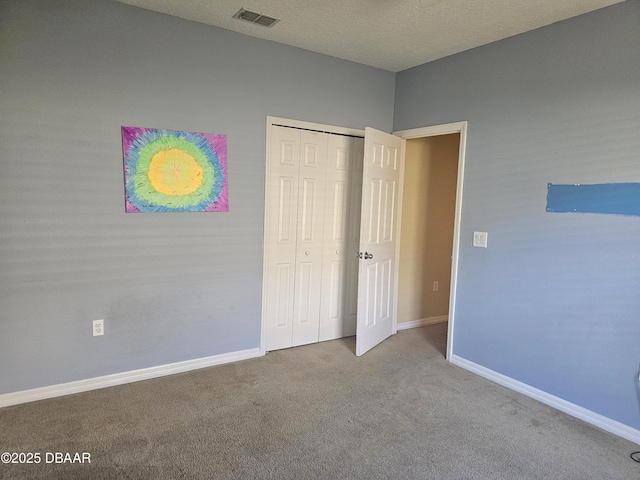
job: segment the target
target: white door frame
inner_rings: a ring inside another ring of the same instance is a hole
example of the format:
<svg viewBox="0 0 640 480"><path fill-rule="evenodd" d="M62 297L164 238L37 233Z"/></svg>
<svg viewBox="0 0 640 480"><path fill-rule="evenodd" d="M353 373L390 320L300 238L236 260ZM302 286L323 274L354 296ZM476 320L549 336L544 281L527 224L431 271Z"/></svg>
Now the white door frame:
<svg viewBox="0 0 640 480"><path fill-rule="evenodd" d="M463 188L465 157L467 130L467 121L418 128L393 132L393 134L405 139L411 139L458 133L460 134L457 179L455 212L452 256L451 279L448 320L448 329L447 340L446 359L450 361L452 357L457 285L459 252L460 248L460 233L463 192Z"/></svg>

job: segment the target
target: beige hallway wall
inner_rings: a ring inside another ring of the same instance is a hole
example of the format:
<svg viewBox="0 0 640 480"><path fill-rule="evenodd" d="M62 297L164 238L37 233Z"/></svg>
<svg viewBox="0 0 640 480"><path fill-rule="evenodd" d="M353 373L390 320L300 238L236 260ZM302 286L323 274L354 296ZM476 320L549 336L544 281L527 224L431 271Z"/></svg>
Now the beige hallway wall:
<svg viewBox="0 0 640 480"><path fill-rule="evenodd" d="M460 134L445 135L407 140L402 213L399 277L398 322L408 322L447 315L451 274L451 266L459 142ZM433 291L433 281L439 281L438 291Z"/></svg>

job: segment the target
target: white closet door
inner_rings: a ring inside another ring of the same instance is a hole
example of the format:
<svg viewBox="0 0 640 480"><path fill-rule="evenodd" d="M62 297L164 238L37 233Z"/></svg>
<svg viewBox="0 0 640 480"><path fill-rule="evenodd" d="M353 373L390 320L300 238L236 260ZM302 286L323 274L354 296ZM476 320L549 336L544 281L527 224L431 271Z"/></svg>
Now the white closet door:
<svg viewBox="0 0 640 480"><path fill-rule="evenodd" d="M353 254L358 251L359 239L364 139L291 128L272 126L270 130L270 153L267 166L265 232L264 340L265 350L273 350L354 335L356 330L358 288L358 261Z"/></svg>
<svg viewBox="0 0 640 480"><path fill-rule="evenodd" d="M265 267L266 271L264 291L265 297L265 349L270 350L291 347L294 318L294 294L295 290L298 201L300 139L300 131L288 128L272 126L271 133L270 156L267 169L266 202L267 217L265 227L265 256L269 260Z"/></svg>
<svg viewBox="0 0 640 480"><path fill-rule="evenodd" d="M294 321L292 335L292 347L319 341L319 330L321 298L324 212L325 196L327 149L328 135L324 133L301 130L298 201L296 262L296 277L294 295Z"/></svg>
<svg viewBox="0 0 640 480"><path fill-rule="evenodd" d="M350 177L353 160L353 139L347 136L329 135L328 144L324 225L323 260L323 267L321 313L319 336L320 341L340 338L347 335L345 331L345 319L348 255L348 234Z"/></svg>

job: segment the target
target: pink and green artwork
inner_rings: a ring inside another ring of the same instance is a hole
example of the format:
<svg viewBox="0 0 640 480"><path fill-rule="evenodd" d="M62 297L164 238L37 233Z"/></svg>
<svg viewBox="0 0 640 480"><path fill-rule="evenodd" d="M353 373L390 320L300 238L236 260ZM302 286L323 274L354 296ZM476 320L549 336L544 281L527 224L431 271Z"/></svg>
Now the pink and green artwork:
<svg viewBox="0 0 640 480"><path fill-rule="evenodd" d="M126 212L228 212L227 158L226 135L210 134L122 126L122 134L125 186Z"/></svg>

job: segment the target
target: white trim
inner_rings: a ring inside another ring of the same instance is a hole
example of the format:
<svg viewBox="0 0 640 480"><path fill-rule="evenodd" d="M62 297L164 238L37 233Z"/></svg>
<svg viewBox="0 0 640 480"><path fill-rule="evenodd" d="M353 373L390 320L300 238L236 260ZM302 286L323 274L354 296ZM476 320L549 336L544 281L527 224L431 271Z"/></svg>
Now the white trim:
<svg viewBox="0 0 640 480"><path fill-rule="evenodd" d="M516 391L572 416L632 442L640 445L640 431L614 420L579 406L531 386L501 374L453 354L448 360L453 364L483 377L512 390Z"/></svg>
<svg viewBox="0 0 640 480"><path fill-rule="evenodd" d="M393 132L393 134L401 137L407 139L451 134L460 132L464 129L466 129L467 121L457 122L432 126L422 127L398 131Z"/></svg>
<svg viewBox="0 0 640 480"><path fill-rule="evenodd" d="M258 357L262 355L258 348L254 348L201 358L152 367L76 381L5 394L0 395L0 408L8 406L67 395L145 380L151 379L237 361Z"/></svg>
<svg viewBox="0 0 640 480"><path fill-rule="evenodd" d="M399 322L397 324L397 330L403 330L415 328L424 326L447 322L448 320L448 315L443 315L441 316L429 317L421 319L411 321Z"/></svg>
<svg viewBox="0 0 640 480"><path fill-rule="evenodd" d="M453 346L456 302L458 270L460 243L463 192L464 169L466 152L467 121L459 122L399 131L393 133L405 139L418 138L456 133L460 133L456 196L452 257L450 294L449 299L449 316L447 342L446 358L451 359L453 355Z"/></svg>
<svg viewBox="0 0 640 480"><path fill-rule="evenodd" d="M394 261L395 265L393 293L392 335L395 335L399 329L398 326L398 306L399 288L400 266L401 234L402 209L403 203L404 177L406 153L406 139L402 139L400 156L399 177L395 232L396 230L396 244ZM364 195L364 186L363 193Z"/></svg>

